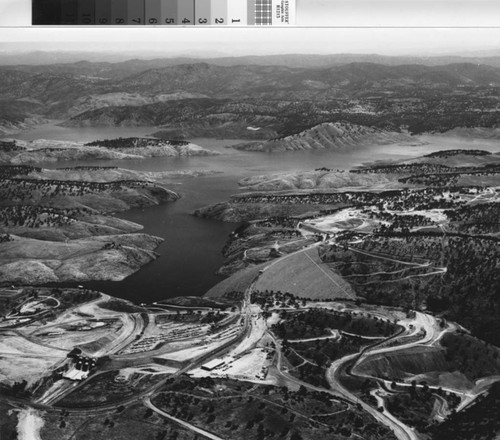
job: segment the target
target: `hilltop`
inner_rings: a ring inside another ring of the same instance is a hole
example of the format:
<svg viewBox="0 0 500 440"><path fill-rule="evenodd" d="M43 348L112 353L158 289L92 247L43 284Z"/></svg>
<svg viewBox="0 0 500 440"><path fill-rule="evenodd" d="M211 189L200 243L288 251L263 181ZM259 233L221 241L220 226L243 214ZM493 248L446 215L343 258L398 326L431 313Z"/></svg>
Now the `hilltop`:
<svg viewBox="0 0 500 440"><path fill-rule="evenodd" d="M94 280L104 280L119 281L137 271L142 266L157 258L153 250L164 240L160 238L144 234L124 234L118 235L98 236L64 242L58 242L20 237L10 234L10 240L0 244L2 250L0 258L0 284L12 283L19 284L34 285L52 282L78 282Z"/></svg>
<svg viewBox="0 0 500 440"><path fill-rule="evenodd" d="M179 196L174 192L155 183L152 179L156 173L148 173L148 180L140 179L142 173L116 168L86 167L50 170L23 165L7 165L0 168L0 283L42 284L47 282L97 280L121 280L158 256L152 251L163 241L159 237L136 233L142 229L142 225L113 217L111 213L137 207L147 207L175 201Z"/></svg>
<svg viewBox="0 0 500 440"><path fill-rule="evenodd" d="M233 148L246 151L275 152L307 150L328 149L346 149L366 145L379 145L399 143L410 143L413 141L410 135L386 130L346 123L335 122L337 123L324 123L311 128L294 135L284 137L261 142L255 142L235 145Z"/></svg>
<svg viewBox="0 0 500 440"><path fill-rule="evenodd" d="M450 58L448 64L426 65L417 60L396 58L385 64L376 57L342 57L338 63L297 63L277 60L275 65L263 65L256 59L253 65L250 57L240 64L187 59L180 63L169 60L133 61L122 63L81 63L34 66L5 66L0 68L3 81L0 87L1 102L0 129L6 133L44 119L60 119L67 126L124 126L153 125L169 133L202 136L226 136L259 139L288 136L326 122L345 122L399 131L406 129L411 133L442 132L459 127L498 127L497 95L500 84L500 68L496 65L474 63L464 59ZM264 130L264 135L247 131L248 126Z"/></svg>
<svg viewBox="0 0 500 440"><path fill-rule="evenodd" d="M394 180L380 174L368 175L355 174L339 170L320 169L312 171L302 171L253 176L239 180L239 185L244 189L248 191L279 191L297 189L304 190L318 188L330 189L341 188L364 187L372 187L376 186L382 188L387 185L394 184Z"/></svg>

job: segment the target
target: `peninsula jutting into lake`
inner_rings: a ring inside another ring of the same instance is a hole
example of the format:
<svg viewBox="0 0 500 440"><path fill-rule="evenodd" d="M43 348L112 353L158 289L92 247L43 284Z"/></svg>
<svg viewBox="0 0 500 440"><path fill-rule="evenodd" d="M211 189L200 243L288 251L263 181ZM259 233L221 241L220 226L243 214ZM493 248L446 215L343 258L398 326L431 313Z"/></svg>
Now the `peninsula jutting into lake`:
<svg viewBox="0 0 500 440"><path fill-rule="evenodd" d="M238 57L130 59L118 62L80 60L55 63L48 52L32 63L17 63L0 53L0 247L0 438L23 440L260 439L470 440L493 439L499 435L500 379L500 58L472 56L293 55Z"/></svg>

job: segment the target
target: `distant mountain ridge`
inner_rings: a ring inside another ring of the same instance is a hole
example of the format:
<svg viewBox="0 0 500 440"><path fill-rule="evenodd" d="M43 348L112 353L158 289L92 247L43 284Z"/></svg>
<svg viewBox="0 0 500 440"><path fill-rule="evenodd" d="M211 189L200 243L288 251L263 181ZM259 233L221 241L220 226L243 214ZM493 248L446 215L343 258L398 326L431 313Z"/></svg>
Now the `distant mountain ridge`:
<svg viewBox="0 0 500 440"><path fill-rule="evenodd" d="M202 62L164 66L172 60L156 60L143 64L140 59L117 64L82 62L68 65L40 66L9 66L0 68L3 80L0 85L0 130L25 125L27 119L65 119L67 125L83 126L154 125L175 132L185 132L186 126L205 124L207 133L245 137L247 127L266 128L267 132L281 136L298 132L323 122L347 121L362 125L393 126L398 129L417 125L416 131L451 129L457 127L491 127L497 125L499 106L495 101L500 87L500 68L484 64L460 63L432 66L413 64L388 65L370 62L355 62L325 67L296 67L261 65L238 65L224 66ZM218 129L230 125L230 130Z"/></svg>
<svg viewBox="0 0 500 440"><path fill-rule="evenodd" d="M485 64L500 67L500 54L496 53L474 56L445 55L425 56L391 56L376 54L357 54L349 53L327 54L288 54L229 56L196 57L192 56L161 56L157 53L145 53L141 55L124 52L89 52L67 51L11 51L5 50L0 53L0 65L7 66L17 66L22 65L31 66L58 65L63 66L91 64L100 64L104 70L107 66L114 65L118 68L132 69L135 64L137 69L146 66L145 69L157 67L204 62L211 64L224 66L243 65L266 65L313 68L326 67L357 62L369 62L388 65L415 64L434 66L455 63L464 63Z"/></svg>
<svg viewBox="0 0 500 440"><path fill-rule="evenodd" d="M452 86L459 84L468 85L481 85L500 84L500 68L481 64L462 63L431 67L417 64L406 64L391 66L373 63L353 63L325 68L294 68L279 66L221 66L205 63L185 64L130 71L127 75L120 69L102 70L97 66L86 63L89 68L62 69L43 66L26 69L25 66L0 68L3 80L0 86L0 99L34 99L50 102L59 99L71 99L96 94L123 92L128 93L134 91L146 94L183 92L196 93L203 93L209 96L233 96L237 93L247 95L251 92L271 93L281 90L293 91L327 89L332 87L346 89L361 83L401 81L401 85L408 86L436 82Z"/></svg>
<svg viewBox="0 0 500 440"><path fill-rule="evenodd" d="M500 69L491 66L466 63L432 67L420 65L405 65L389 66L371 63L352 63L335 67L310 69L275 66L235 66L225 67L204 63L199 63L152 69L129 77L119 83L119 87L139 92L149 86L152 93L188 90L195 92L223 96L231 96L235 92L247 94L251 91L267 93L267 88L279 89L310 90L327 89L331 87L349 88L360 83L399 81L404 81L405 85L428 83L439 83L453 86L459 84L484 85L495 84L500 85Z"/></svg>

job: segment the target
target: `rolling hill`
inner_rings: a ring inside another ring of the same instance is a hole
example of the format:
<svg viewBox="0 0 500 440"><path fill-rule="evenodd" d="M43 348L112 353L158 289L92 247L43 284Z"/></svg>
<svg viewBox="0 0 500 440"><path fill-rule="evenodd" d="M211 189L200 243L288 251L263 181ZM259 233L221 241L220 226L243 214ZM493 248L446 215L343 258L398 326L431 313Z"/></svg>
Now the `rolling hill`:
<svg viewBox="0 0 500 440"><path fill-rule="evenodd" d="M123 125L132 126L146 124L181 132L188 126L204 124L204 131L197 135L223 136L228 135L245 137L247 126L268 126L268 137L287 136L325 122L345 121L368 126L404 128L419 132L436 130L443 131L457 127L491 127L498 123L498 89L500 85L500 68L484 64L463 63L429 66L422 64L406 64L392 65L370 62L354 62L316 67L289 67L285 65L248 65L246 59L239 65L223 65L195 62L176 64L171 59L150 61L134 60L121 63L84 62L37 66L2 66L0 70L3 80L0 86L0 99L5 104L0 115L0 130L6 132L41 118L62 119L70 126ZM229 124L230 130L218 129Z"/></svg>
<svg viewBox="0 0 500 440"><path fill-rule="evenodd" d="M391 144L401 142L412 142L412 137L404 133L400 133L352 124L338 123L325 123L311 128L294 135L262 142L255 142L235 145L233 148L248 151L275 152L309 150L326 149L346 149L368 144L370 145Z"/></svg>

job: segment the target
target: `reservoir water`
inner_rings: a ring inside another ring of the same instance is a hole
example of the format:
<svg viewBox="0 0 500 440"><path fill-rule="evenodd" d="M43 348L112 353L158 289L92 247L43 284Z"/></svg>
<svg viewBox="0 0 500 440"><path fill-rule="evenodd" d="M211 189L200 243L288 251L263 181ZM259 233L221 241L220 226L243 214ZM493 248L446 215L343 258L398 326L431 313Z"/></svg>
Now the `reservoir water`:
<svg viewBox="0 0 500 440"><path fill-rule="evenodd" d="M362 147L344 151L313 151L270 154L243 152L227 147L243 141L239 140L191 139L195 144L220 152L220 156L171 158L156 158L136 160L43 163L37 165L48 168L88 165L111 166L146 171L191 170L213 170L219 173L201 177L179 179L170 188L181 194L182 198L173 203L141 210L136 209L116 214L122 218L144 225L144 232L161 237L165 240L156 251L160 254L159 258L131 276L120 282L95 282L83 283L88 287L139 303L147 303L177 296L200 296L222 279L214 273L223 263L221 252L230 232L238 225L197 218L191 215L194 210L203 206L225 200L231 195L239 192L238 182L241 178L254 175L303 170L310 170L321 167L347 169L375 160L408 158L443 149L462 148L485 149L491 151L500 151L499 142L495 140L477 140L429 135L415 139L415 145L395 145ZM147 135L158 130L154 127L75 128L63 128L49 123L11 137L26 140L41 138L74 141L90 141L100 139ZM421 139L426 144L418 144Z"/></svg>

